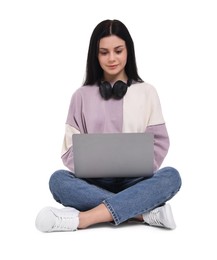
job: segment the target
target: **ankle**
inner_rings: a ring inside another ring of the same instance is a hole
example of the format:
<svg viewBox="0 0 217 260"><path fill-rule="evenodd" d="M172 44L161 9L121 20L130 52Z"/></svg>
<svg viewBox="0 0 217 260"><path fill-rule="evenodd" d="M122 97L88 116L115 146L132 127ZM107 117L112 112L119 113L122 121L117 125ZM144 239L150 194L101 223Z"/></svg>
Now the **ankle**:
<svg viewBox="0 0 217 260"><path fill-rule="evenodd" d="M86 212L80 212L78 218L79 216L79 222L78 229L84 229L90 226L91 225L90 221L90 217L88 217L88 213Z"/></svg>
<svg viewBox="0 0 217 260"><path fill-rule="evenodd" d="M135 220L140 222L144 222L143 216L141 215L137 215L139 216L136 216L132 219L136 219Z"/></svg>
<svg viewBox="0 0 217 260"><path fill-rule="evenodd" d="M79 223L78 228L83 229L95 224L101 223L108 222L112 221L113 219L110 213L107 209L104 204L100 204L100 205L90 210L82 212L79 213Z"/></svg>

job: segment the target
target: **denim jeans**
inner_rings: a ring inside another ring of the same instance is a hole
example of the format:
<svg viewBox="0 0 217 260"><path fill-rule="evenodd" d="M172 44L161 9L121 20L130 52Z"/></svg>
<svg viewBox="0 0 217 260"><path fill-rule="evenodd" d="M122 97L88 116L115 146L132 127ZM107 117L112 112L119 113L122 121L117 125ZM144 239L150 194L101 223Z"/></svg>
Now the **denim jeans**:
<svg viewBox="0 0 217 260"><path fill-rule="evenodd" d="M73 207L81 211L85 211L94 208L103 202L111 214L116 225L134 217L149 211L163 204L174 196L179 190L181 186L181 179L177 170L171 167L165 167L155 172L154 176L146 179L142 177L136 178L107 178L85 179L78 179L72 172L65 170L59 170L53 173L49 182L49 186L55 200L65 206Z"/></svg>

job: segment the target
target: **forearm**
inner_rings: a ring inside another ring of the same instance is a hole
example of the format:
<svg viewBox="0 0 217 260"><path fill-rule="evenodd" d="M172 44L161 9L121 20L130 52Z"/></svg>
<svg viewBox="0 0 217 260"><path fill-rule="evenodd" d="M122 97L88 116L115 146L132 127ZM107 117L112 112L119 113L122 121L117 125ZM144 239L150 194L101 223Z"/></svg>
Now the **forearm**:
<svg viewBox="0 0 217 260"><path fill-rule="evenodd" d="M169 146L170 145L168 133L165 124L161 124L159 125L155 125L149 126L146 128L146 132L150 132L154 134L154 171L155 171L160 168L161 165L168 152Z"/></svg>
<svg viewBox="0 0 217 260"><path fill-rule="evenodd" d="M73 147L73 143L72 138L73 134L78 134L81 132L75 128L67 124L66 125L65 130L65 134L63 143L62 150L61 158L63 162L63 163L70 171L74 172L74 164Z"/></svg>

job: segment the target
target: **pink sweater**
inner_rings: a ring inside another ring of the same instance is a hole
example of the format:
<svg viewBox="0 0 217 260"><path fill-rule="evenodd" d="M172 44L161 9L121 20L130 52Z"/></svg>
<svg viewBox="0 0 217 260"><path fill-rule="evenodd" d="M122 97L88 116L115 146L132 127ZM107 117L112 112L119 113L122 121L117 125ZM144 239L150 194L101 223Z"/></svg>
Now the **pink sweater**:
<svg viewBox="0 0 217 260"><path fill-rule="evenodd" d="M65 166L73 172L74 171L73 150L72 135L76 133L117 133L136 132L140 133L145 132L152 132L154 135L154 170L156 171L162 163L168 151L169 145L169 139L165 123L163 117L159 98L155 88L153 86L144 82L142 83L135 83L131 85L123 99L119 100L110 99L106 101L100 96L98 85L90 86L83 86L76 90L72 97L70 104L66 122L65 135L62 150L62 159Z"/></svg>

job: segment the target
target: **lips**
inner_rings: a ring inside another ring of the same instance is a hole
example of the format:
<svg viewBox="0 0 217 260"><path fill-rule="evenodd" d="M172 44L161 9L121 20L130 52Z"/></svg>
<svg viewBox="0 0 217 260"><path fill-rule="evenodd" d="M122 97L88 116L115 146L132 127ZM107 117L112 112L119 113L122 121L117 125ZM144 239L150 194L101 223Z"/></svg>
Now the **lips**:
<svg viewBox="0 0 217 260"><path fill-rule="evenodd" d="M111 69L115 69L118 65L109 65L108 68Z"/></svg>

